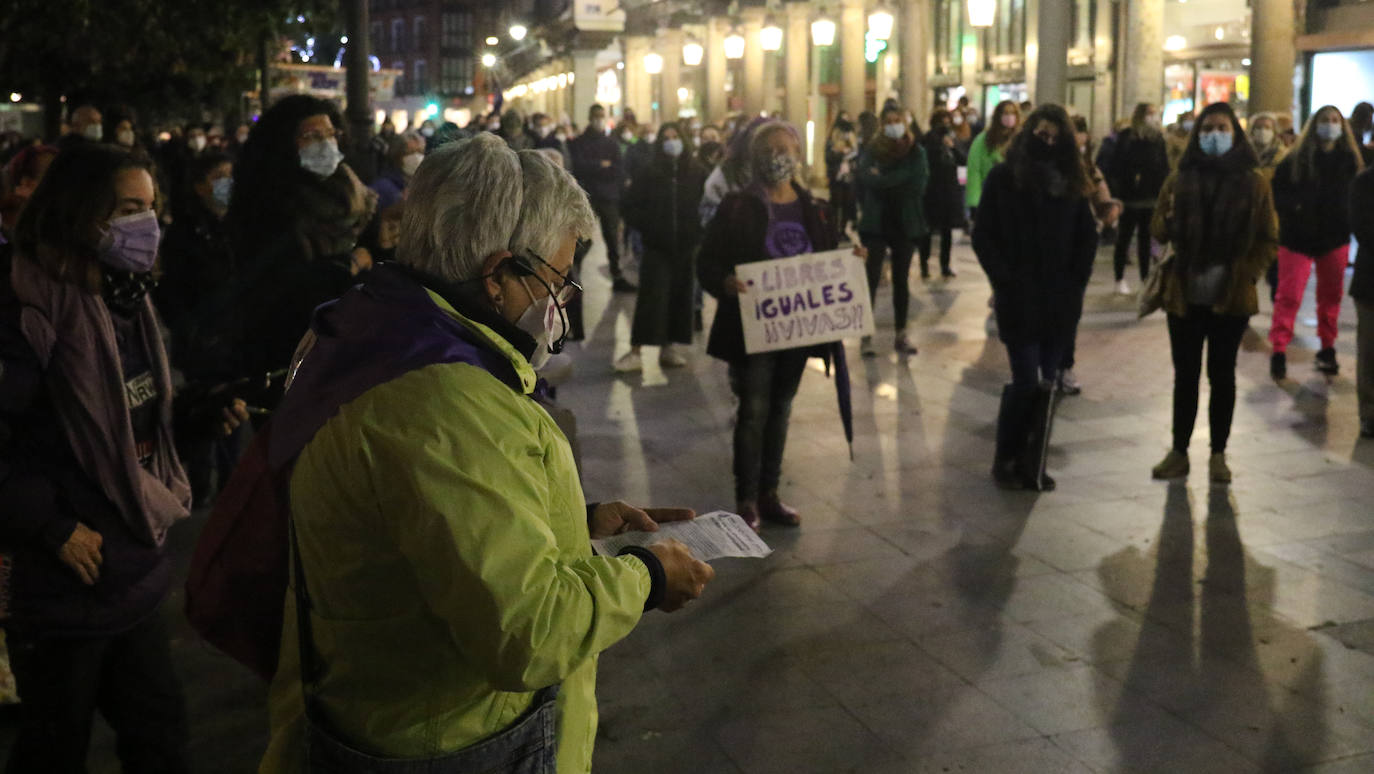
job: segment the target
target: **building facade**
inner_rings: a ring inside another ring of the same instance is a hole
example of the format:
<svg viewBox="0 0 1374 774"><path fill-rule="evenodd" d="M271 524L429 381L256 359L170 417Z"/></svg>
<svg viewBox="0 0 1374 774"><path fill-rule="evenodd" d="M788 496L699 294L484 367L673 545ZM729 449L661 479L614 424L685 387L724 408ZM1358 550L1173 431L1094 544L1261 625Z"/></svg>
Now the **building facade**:
<svg viewBox="0 0 1374 774"><path fill-rule="evenodd" d="M393 98L378 103L375 107L380 115L392 119L399 131L428 117L438 121L457 119L471 114L468 103L475 94L480 42L477 36L487 4L474 0L369 0L369 30L371 51L383 67L399 71Z"/></svg>

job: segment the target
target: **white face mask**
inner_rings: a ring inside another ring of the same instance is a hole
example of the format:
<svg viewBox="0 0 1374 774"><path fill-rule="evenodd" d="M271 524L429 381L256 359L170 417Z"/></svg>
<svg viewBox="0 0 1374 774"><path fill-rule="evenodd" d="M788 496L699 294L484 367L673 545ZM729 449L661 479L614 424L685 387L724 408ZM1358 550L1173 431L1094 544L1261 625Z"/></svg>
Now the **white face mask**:
<svg viewBox="0 0 1374 774"><path fill-rule="evenodd" d="M685 148L682 139L667 139L662 143L663 151L668 157L676 158L680 156Z"/></svg>
<svg viewBox="0 0 1374 774"><path fill-rule="evenodd" d="M204 149L207 143L206 137L202 135L198 135L190 138L190 147L194 150L198 152Z"/></svg>
<svg viewBox="0 0 1374 774"><path fill-rule="evenodd" d="M568 138L566 132L559 131L554 135L556 140L561 143L562 142L566 142Z"/></svg>
<svg viewBox="0 0 1374 774"><path fill-rule="evenodd" d="M962 114L958 112L956 112L951 115L951 123L956 126L963 124L964 118Z"/></svg>
<svg viewBox="0 0 1374 774"><path fill-rule="evenodd" d="M551 343L563 340L566 331L565 318L560 312L553 296L547 296L532 303L515 323L517 327L531 336L535 342L535 349L530 358L530 364L536 370L542 368L553 354L550 349ZM531 292L526 278L522 277L521 281L527 292Z"/></svg>
<svg viewBox="0 0 1374 774"><path fill-rule="evenodd" d="M1253 129L1252 134L1257 145L1268 147L1274 140L1274 131L1267 127Z"/></svg>
<svg viewBox="0 0 1374 774"><path fill-rule="evenodd" d="M422 127L419 131L422 136L426 138L432 137L435 133L434 128L425 126L427 127Z"/></svg>
<svg viewBox="0 0 1374 774"><path fill-rule="evenodd" d="M424 155L421 153L411 153L403 157L401 161L401 169L406 176L413 176L418 168L424 160Z"/></svg>
<svg viewBox="0 0 1374 774"><path fill-rule="evenodd" d="M135 142L135 135L133 131L125 129L118 131L116 137L118 144L128 147L132 147Z"/></svg>
<svg viewBox="0 0 1374 774"><path fill-rule="evenodd" d="M101 141L103 138L103 127L99 124L88 124L83 130L83 136L90 140L97 142Z"/></svg>
<svg viewBox="0 0 1374 774"><path fill-rule="evenodd" d="M322 178L327 178L334 174L344 157L343 153L339 151L336 139L331 137L329 140L312 142L305 147L299 150L300 165L310 172Z"/></svg>
<svg viewBox="0 0 1374 774"><path fill-rule="evenodd" d="M906 134L905 126L897 123L884 124L884 133L888 138L896 140L901 138Z"/></svg>
<svg viewBox="0 0 1374 774"><path fill-rule="evenodd" d="M1335 141L1341 137L1343 132L1341 123L1322 122L1317 124L1315 132L1319 138L1324 141L1329 142Z"/></svg>

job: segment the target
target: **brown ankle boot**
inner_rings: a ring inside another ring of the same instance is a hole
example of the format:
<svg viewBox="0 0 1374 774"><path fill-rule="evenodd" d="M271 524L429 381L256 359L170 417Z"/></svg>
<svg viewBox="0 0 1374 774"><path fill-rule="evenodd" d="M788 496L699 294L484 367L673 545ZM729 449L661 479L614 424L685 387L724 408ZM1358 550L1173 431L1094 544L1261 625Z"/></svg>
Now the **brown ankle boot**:
<svg viewBox="0 0 1374 774"><path fill-rule="evenodd" d="M761 496L759 502L759 515L766 521L784 526L793 527L801 526L801 515L795 510L781 502L776 492L772 492Z"/></svg>

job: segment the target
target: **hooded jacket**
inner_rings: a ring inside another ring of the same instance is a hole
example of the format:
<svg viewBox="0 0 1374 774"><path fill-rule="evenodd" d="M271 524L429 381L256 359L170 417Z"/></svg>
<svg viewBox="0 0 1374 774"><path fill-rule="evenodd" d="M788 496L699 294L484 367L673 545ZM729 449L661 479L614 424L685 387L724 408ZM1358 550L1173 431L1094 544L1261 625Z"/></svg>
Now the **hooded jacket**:
<svg viewBox="0 0 1374 774"><path fill-rule="evenodd" d="M527 359L534 341L451 290L440 295L400 268L383 264L367 282L319 312L312 327L315 341L301 362L272 439L290 447L306 438L290 480L290 503L313 607L312 630L322 674L314 697L336 736L367 752L384 757L423 757L463 749L508 727L530 705L537 690L561 683L557 707L559 772L589 772L597 719L594 693L597 656L637 625L651 591L650 570L638 557L593 557L583 496L568 441L535 399L536 377ZM272 737L260 772L300 772L303 713L294 596L287 592L280 664L270 692Z"/></svg>

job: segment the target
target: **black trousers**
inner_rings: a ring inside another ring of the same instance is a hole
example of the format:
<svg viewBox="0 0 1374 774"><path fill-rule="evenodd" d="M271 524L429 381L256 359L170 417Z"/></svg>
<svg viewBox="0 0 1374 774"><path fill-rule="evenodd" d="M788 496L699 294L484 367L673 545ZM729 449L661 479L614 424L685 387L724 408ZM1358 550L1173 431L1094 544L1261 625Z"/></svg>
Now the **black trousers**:
<svg viewBox="0 0 1374 774"><path fill-rule="evenodd" d="M728 374L731 387L739 402L733 440L736 498L739 503L755 502L761 494L775 494L779 486L792 404L804 374L807 358L805 350L792 349L749 355L729 365Z"/></svg>
<svg viewBox="0 0 1374 774"><path fill-rule="evenodd" d="M620 261L621 231L621 219L619 202L609 200L592 198L590 202L592 208L600 223L603 239L606 244L609 268L613 278L621 277Z"/></svg>
<svg viewBox="0 0 1374 774"><path fill-rule="evenodd" d="M939 229L941 244L939 256L939 263L942 273L948 273L950 268L952 241L952 229L947 226ZM920 260L920 265L923 276L928 274L929 259L932 249L932 240L935 229L930 229L919 239L917 244Z"/></svg>
<svg viewBox="0 0 1374 774"><path fill-rule="evenodd" d="M1139 274L1142 282L1148 277L1151 255L1150 230L1154 209L1127 208L1122 212L1118 224L1118 233L1114 255L1115 281L1123 280L1133 231L1135 232L1138 257Z"/></svg>
<svg viewBox="0 0 1374 774"><path fill-rule="evenodd" d="M893 296L895 327L900 332L906 328L910 296L910 271L914 250L913 242L903 235L862 234L861 242L868 251L866 266L871 302L876 306L876 296L884 262L890 253L892 262Z"/></svg>
<svg viewBox="0 0 1374 774"><path fill-rule="evenodd" d="M7 774L43 772L54 774L84 774L95 711L99 711L117 735L117 754L124 772L143 774L180 774L189 771L187 750L188 730L184 695L171 663L168 634L161 616L155 613L128 631L113 636L81 638L27 638L12 634L9 641L11 664L22 700L20 729L8 762Z"/></svg>
<svg viewBox="0 0 1374 774"><path fill-rule="evenodd" d="M1198 407L1204 343L1206 347L1206 369L1211 391L1209 403L1209 416L1212 453L1224 452L1229 438L1236 398L1235 374L1240 343L1248 324L1248 317L1217 315L1209 307L1190 306L1185 317L1168 316L1168 326L1175 377L1173 396L1173 448L1181 453L1187 451L1195 423Z"/></svg>

